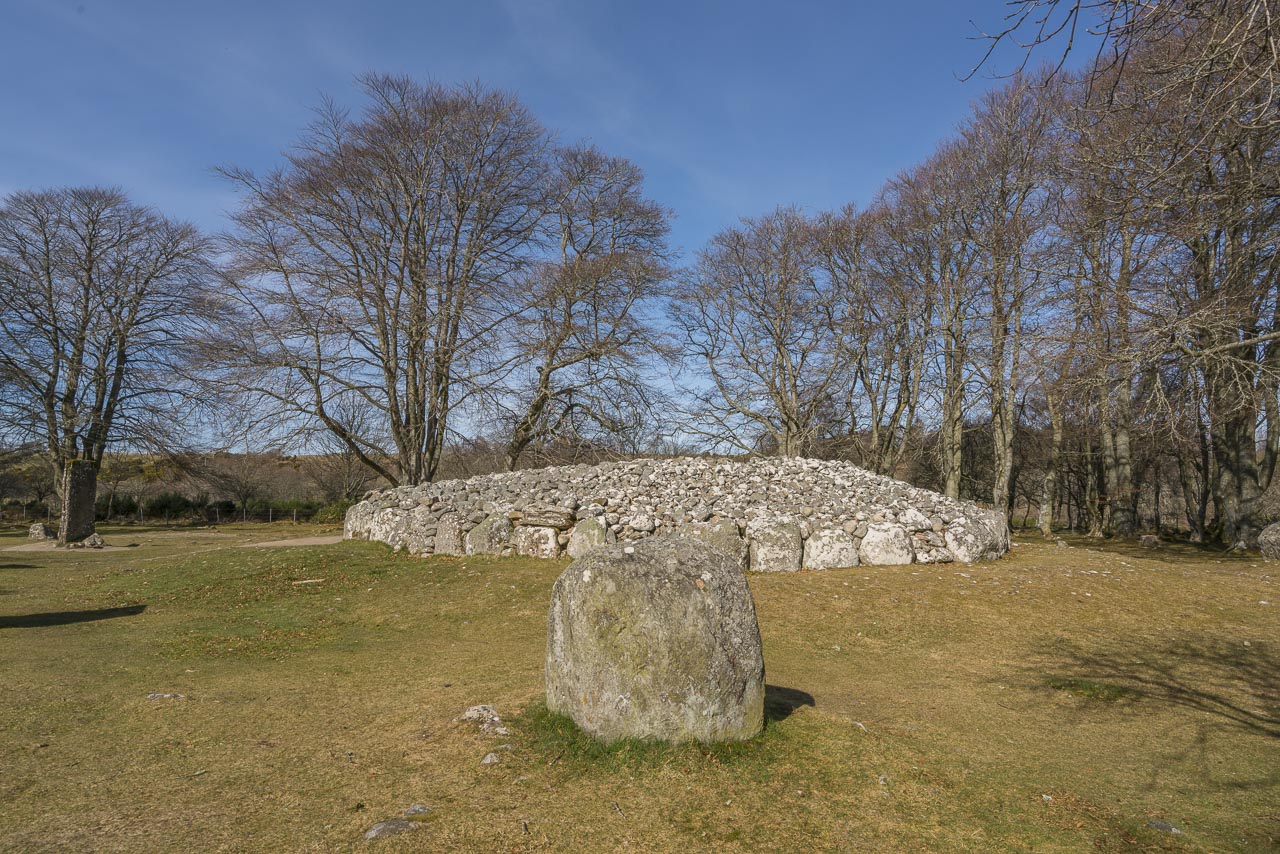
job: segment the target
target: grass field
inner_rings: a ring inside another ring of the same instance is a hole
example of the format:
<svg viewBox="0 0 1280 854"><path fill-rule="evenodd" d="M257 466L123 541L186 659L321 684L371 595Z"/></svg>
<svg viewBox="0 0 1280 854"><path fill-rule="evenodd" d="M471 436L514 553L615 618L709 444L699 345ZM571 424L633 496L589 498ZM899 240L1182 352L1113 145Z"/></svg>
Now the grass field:
<svg viewBox="0 0 1280 854"><path fill-rule="evenodd" d="M597 746L540 709L546 609L551 584L565 563L518 559L410 558L369 542L286 548L241 548L242 543L333 532L302 526L253 526L211 530L106 529L108 543L127 547L100 552L13 551L23 533L0 535L0 844L6 851L251 851L412 850L1263 851L1280 849L1280 594L1273 569L1255 560L1173 546L1155 552L1076 541L1068 548L1026 542L1000 563L970 566L881 567L750 577L765 643L770 722L760 739L732 747ZM413 832L366 844L363 831L419 802L431 808ZM478 703L494 704L511 732L488 734L457 718Z"/></svg>

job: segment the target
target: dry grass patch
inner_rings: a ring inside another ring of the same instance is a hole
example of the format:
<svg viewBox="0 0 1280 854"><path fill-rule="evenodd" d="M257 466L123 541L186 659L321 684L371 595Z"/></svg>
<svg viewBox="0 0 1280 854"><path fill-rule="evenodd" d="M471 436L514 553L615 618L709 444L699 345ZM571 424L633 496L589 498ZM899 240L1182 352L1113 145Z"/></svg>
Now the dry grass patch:
<svg viewBox="0 0 1280 854"><path fill-rule="evenodd" d="M980 566L882 567L750 577L765 640L769 721L763 736L741 745L676 747L630 742L602 748L539 703L547 600L562 563L514 559L410 558L367 543L246 551L238 543L328 532L299 526L229 526L187 539L134 529L107 532L107 539L138 548L99 554L0 553L0 663L8 686L0 701L0 843L4 850L326 850L373 847L395 850L1037 850L1267 850L1280 838L1280 621L1271 569L1254 561L1188 549L1149 552L1024 544L1003 562ZM363 830L419 801L433 808L414 832L374 843L361 842ZM496 705L510 734L485 733L458 717L478 702ZM1154 819L1178 827L1178 836L1146 826Z"/></svg>

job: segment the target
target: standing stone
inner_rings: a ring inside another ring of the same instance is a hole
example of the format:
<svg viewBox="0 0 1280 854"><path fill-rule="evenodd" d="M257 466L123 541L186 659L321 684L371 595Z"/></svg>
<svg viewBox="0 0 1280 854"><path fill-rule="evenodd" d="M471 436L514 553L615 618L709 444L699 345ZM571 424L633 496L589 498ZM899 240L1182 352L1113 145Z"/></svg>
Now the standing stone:
<svg viewBox="0 0 1280 854"><path fill-rule="evenodd" d="M594 548L614 542L616 537L599 518L592 516L581 520L574 526L567 545L567 551L570 557L575 558L581 557Z"/></svg>
<svg viewBox="0 0 1280 854"><path fill-rule="evenodd" d="M849 533L840 529L829 528L816 530L805 540L803 563L805 569L819 570L859 566L858 543Z"/></svg>
<svg viewBox="0 0 1280 854"><path fill-rule="evenodd" d="M871 565L899 565L913 563L914 551L909 535L901 526L891 523L873 523L868 526L868 530L861 543L859 552L861 563Z"/></svg>
<svg viewBox="0 0 1280 854"><path fill-rule="evenodd" d="M554 558L559 554L558 531L554 527L518 525L514 530L511 541L516 553L520 555L538 558Z"/></svg>
<svg viewBox="0 0 1280 854"><path fill-rule="evenodd" d="M749 567L749 550L747 542L743 537L737 523L731 519L721 517L708 522L695 522L682 529L689 534L727 553L740 569L745 570Z"/></svg>
<svg viewBox="0 0 1280 854"><path fill-rule="evenodd" d="M757 735L763 727L764 669L758 622L745 576L725 552L691 538L660 534L629 546L616 545L597 548L573 563L558 578L552 590L545 671L548 709L571 717L583 730L607 743L623 738L710 742L743 740Z"/></svg>
<svg viewBox="0 0 1280 854"><path fill-rule="evenodd" d="M512 523L505 513L492 513L465 535L465 551L467 555L478 554L497 555L507 548L513 531Z"/></svg>
<svg viewBox="0 0 1280 854"><path fill-rule="evenodd" d="M1265 527L1260 533L1258 539L1258 544L1264 559L1268 561L1280 560L1280 523L1275 523Z"/></svg>
<svg viewBox="0 0 1280 854"><path fill-rule="evenodd" d="M62 511L58 536L59 545L78 542L95 533L96 471L92 460L74 459L66 462L62 479Z"/></svg>
<svg viewBox="0 0 1280 854"><path fill-rule="evenodd" d="M749 568L754 571L782 572L792 572L800 570L803 553L803 539L799 524L786 517L777 517L761 520L753 520L747 524L747 535L749 542Z"/></svg>
<svg viewBox="0 0 1280 854"><path fill-rule="evenodd" d="M433 546L435 554L456 556L465 554L464 536L462 529L462 518L455 514L446 514L438 520Z"/></svg>

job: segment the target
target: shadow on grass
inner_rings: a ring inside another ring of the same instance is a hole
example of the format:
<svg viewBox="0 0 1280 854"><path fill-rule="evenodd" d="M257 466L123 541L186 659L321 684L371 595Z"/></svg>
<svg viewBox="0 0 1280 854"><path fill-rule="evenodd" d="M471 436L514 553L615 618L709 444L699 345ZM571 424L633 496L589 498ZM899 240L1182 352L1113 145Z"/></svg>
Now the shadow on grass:
<svg viewBox="0 0 1280 854"><path fill-rule="evenodd" d="M1140 538L1093 538L1077 533L1058 532L1054 538L1062 540L1072 547L1094 550L1130 558L1154 560L1173 564L1184 563L1202 563L1208 560L1245 564L1258 562L1261 556L1255 552L1233 552L1220 544L1212 543L1194 543L1186 540L1172 539L1162 539L1161 544L1154 548L1142 547ZM1052 540L1044 541L1035 530L1022 531L1019 540L1031 544L1052 544Z"/></svg>
<svg viewBox="0 0 1280 854"><path fill-rule="evenodd" d="M52 612L10 616L0 616L0 629L29 628L37 628L97 621L122 617L135 616L142 613L146 608L145 604L122 607L79 611Z"/></svg>
<svg viewBox="0 0 1280 854"><path fill-rule="evenodd" d="M21 563L0 563L0 570L9 569L35 569L39 567L35 564Z"/></svg>
<svg viewBox="0 0 1280 854"><path fill-rule="evenodd" d="M1186 708L1217 722L1272 738L1280 738L1280 659L1269 644L1250 644L1211 637L1178 639L1156 646L1136 642L1091 650L1059 641L1036 669L1043 682L1056 689L1067 690L1085 698L1109 702L1120 698Z"/></svg>
<svg viewBox="0 0 1280 854"><path fill-rule="evenodd" d="M809 693L795 689L772 685L766 685L764 714L767 722L778 722L786 719L799 708L806 706L811 707L815 705L814 697Z"/></svg>

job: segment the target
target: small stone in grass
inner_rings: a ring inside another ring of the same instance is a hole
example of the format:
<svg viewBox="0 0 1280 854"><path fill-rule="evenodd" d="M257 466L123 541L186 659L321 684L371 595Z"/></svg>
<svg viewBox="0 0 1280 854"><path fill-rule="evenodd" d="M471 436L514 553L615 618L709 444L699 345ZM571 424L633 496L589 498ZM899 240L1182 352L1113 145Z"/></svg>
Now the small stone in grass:
<svg viewBox="0 0 1280 854"><path fill-rule="evenodd" d="M418 822L411 821L407 819L399 818L380 822L372 826L362 837L366 840L373 840L387 837L414 830L420 826Z"/></svg>
<svg viewBox="0 0 1280 854"><path fill-rule="evenodd" d="M1165 820L1154 819L1146 823L1146 827L1156 830L1176 835L1180 835L1181 831Z"/></svg>
<svg viewBox="0 0 1280 854"><path fill-rule="evenodd" d="M169 693L156 692L147 694L145 699L152 700L181 699L185 699L185 695L177 693Z"/></svg>
<svg viewBox="0 0 1280 854"><path fill-rule="evenodd" d="M404 812L404 816L406 817L418 815L424 815L430 812L430 808L421 803L416 803L408 807Z"/></svg>
<svg viewBox="0 0 1280 854"><path fill-rule="evenodd" d="M489 752L481 761L481 765L490 765L499 763L501 761L499 755L493 752Z"/></svg>

